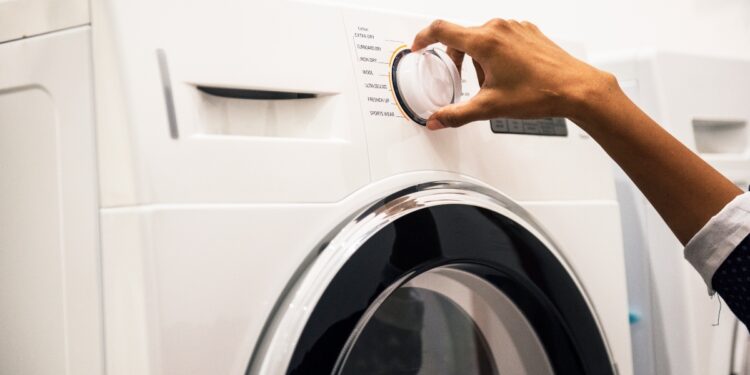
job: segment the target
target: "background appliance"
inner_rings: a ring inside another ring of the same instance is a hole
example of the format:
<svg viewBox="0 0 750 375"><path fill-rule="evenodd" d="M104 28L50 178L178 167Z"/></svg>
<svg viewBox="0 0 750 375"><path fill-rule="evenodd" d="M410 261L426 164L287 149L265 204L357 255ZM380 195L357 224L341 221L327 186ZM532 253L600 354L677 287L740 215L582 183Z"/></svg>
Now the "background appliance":
<svg viewBox="0 0 750 375"><path fill-rule="evenodd" d="M747 330L726 307L722 309L718 327L713 325L718 321L719 302L708 298L705 285L699 275L683 258L682 247L653 208L620 170L617 175L625 242L630 304L640 320L631 326L636 374L734 374L745 373ZM744 190L750 181L750 155L747 124L750 114L750 61L662 51L639 50L598 56L594 59L599 67L614 73L628 96L660 124Z"/></svg>
<svg viewBox="0 0 750 375"><path fill-rule="evenodd" d="M21 0L0 3L0 374L98 374L104 370L103 353L101 283L99 252L97 185L95 162L94 112L92 78L91 34L88 1L59 1Z"/></svg>

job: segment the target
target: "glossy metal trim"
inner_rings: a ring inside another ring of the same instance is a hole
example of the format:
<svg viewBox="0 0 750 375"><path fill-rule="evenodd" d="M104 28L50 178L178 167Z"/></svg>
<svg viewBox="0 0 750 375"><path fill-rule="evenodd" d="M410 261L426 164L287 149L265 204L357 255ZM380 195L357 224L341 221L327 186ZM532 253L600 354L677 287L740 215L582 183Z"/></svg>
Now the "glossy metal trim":
<svg viewBox="0 0 750 375"><path fill-rule="evenodd" d="M167 114L170 137L173 139L179 139L179 131L176 117L172 86L169 70L166 54L163 49L157 49L156 52L163 92Z"/></svg>
<svg viewBox="0 0 750 375"><path fill-rule="evenodd" d="M404 216L426 207L454 204L470 205L494 211L518 223L543 243L562 265L581 292L598 328L615 374L617 370L607 338L595 309L584 287L568 262L553 241L527 211L508 197L490 188L462 181L437 181L406 188L372 204L346 220L331 232L316 251L312 252L298 270L275 306L255 348L248 367L247 374L277 374L286 373L297 342L315 306L332 279L348 259L369 239L380 230Z"/></svg>

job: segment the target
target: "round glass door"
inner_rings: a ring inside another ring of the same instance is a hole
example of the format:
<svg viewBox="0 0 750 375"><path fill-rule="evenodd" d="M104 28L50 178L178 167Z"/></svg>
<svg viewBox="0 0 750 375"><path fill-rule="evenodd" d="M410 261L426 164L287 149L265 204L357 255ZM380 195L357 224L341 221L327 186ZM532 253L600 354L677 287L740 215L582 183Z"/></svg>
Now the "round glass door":
<svg viewBox="0 0 750 375"><path fill-rule="evenodd" d="M315 254L316 258L294 283L257 351L248 370L248 374L432 374L522 374L573 374L614 375L616 371L595 315L580 285L562 257L528 220L509 209L514 205L468 185L435 183L424 185L398 193L369 209L341 230Z"/></svg>
<svg viewBox="0 0 750 375"><path fill-rule="evenodd" d="M470 273L451 267L438 267L417 276L395 290L378 305L373 305L353 332L337 364L335 373L345 375L366 374L395 374L436 375L463 374L467 375L516 374L552 374L552 370L541 342L519 308L503 293L486 281Z"/></svg>

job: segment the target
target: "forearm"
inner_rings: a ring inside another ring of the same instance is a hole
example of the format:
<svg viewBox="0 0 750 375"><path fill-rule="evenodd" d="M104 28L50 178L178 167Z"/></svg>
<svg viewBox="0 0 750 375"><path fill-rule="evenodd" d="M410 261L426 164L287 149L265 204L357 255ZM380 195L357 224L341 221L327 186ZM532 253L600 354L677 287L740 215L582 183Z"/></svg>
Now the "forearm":
<svg viewBox="0 0 750 375"><path fill-rule="evenodd" d="M678 238L684 245L714 215L742 191L677 140L643 112L625 96L614 79L608 76L604 76L585 97L578 101L576 113L572 115L574 121L599 143L602 147L627 174L644 194Z"/></svg>
<svg viewBox="0 0 750 375"><path fill-rule="evenodd" d="M654 206L682 243L688 242L699 229L741 191L660 127L625 96L612 76L598 70L568 54L541 33L538 28L530 23L494 19L479 27L467 28L443 21L435 21L415 37L412 49L417 50L437 42L445 43L456 60L460 61L465 53L471 56L478 73L481 89L471 100L443 107L428 119L427 127L432 130L458 126L475 121L499 117L526 118L557 116L569 117L591 135L631 178Z"/></svg>

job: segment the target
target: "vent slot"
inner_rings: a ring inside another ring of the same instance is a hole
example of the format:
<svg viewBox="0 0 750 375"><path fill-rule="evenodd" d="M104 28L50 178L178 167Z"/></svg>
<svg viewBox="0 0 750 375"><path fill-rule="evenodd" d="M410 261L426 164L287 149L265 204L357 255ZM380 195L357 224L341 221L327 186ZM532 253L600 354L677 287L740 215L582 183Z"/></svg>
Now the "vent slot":
<svg viewBox="0 0 750 375"><path fill-rule="evenodd" d="M705 154L739 154L745 152L747 148L747 121L739 120L722 120L700 119L693 119L692 123L695 139L696 150L700 153Z"/></svg>

